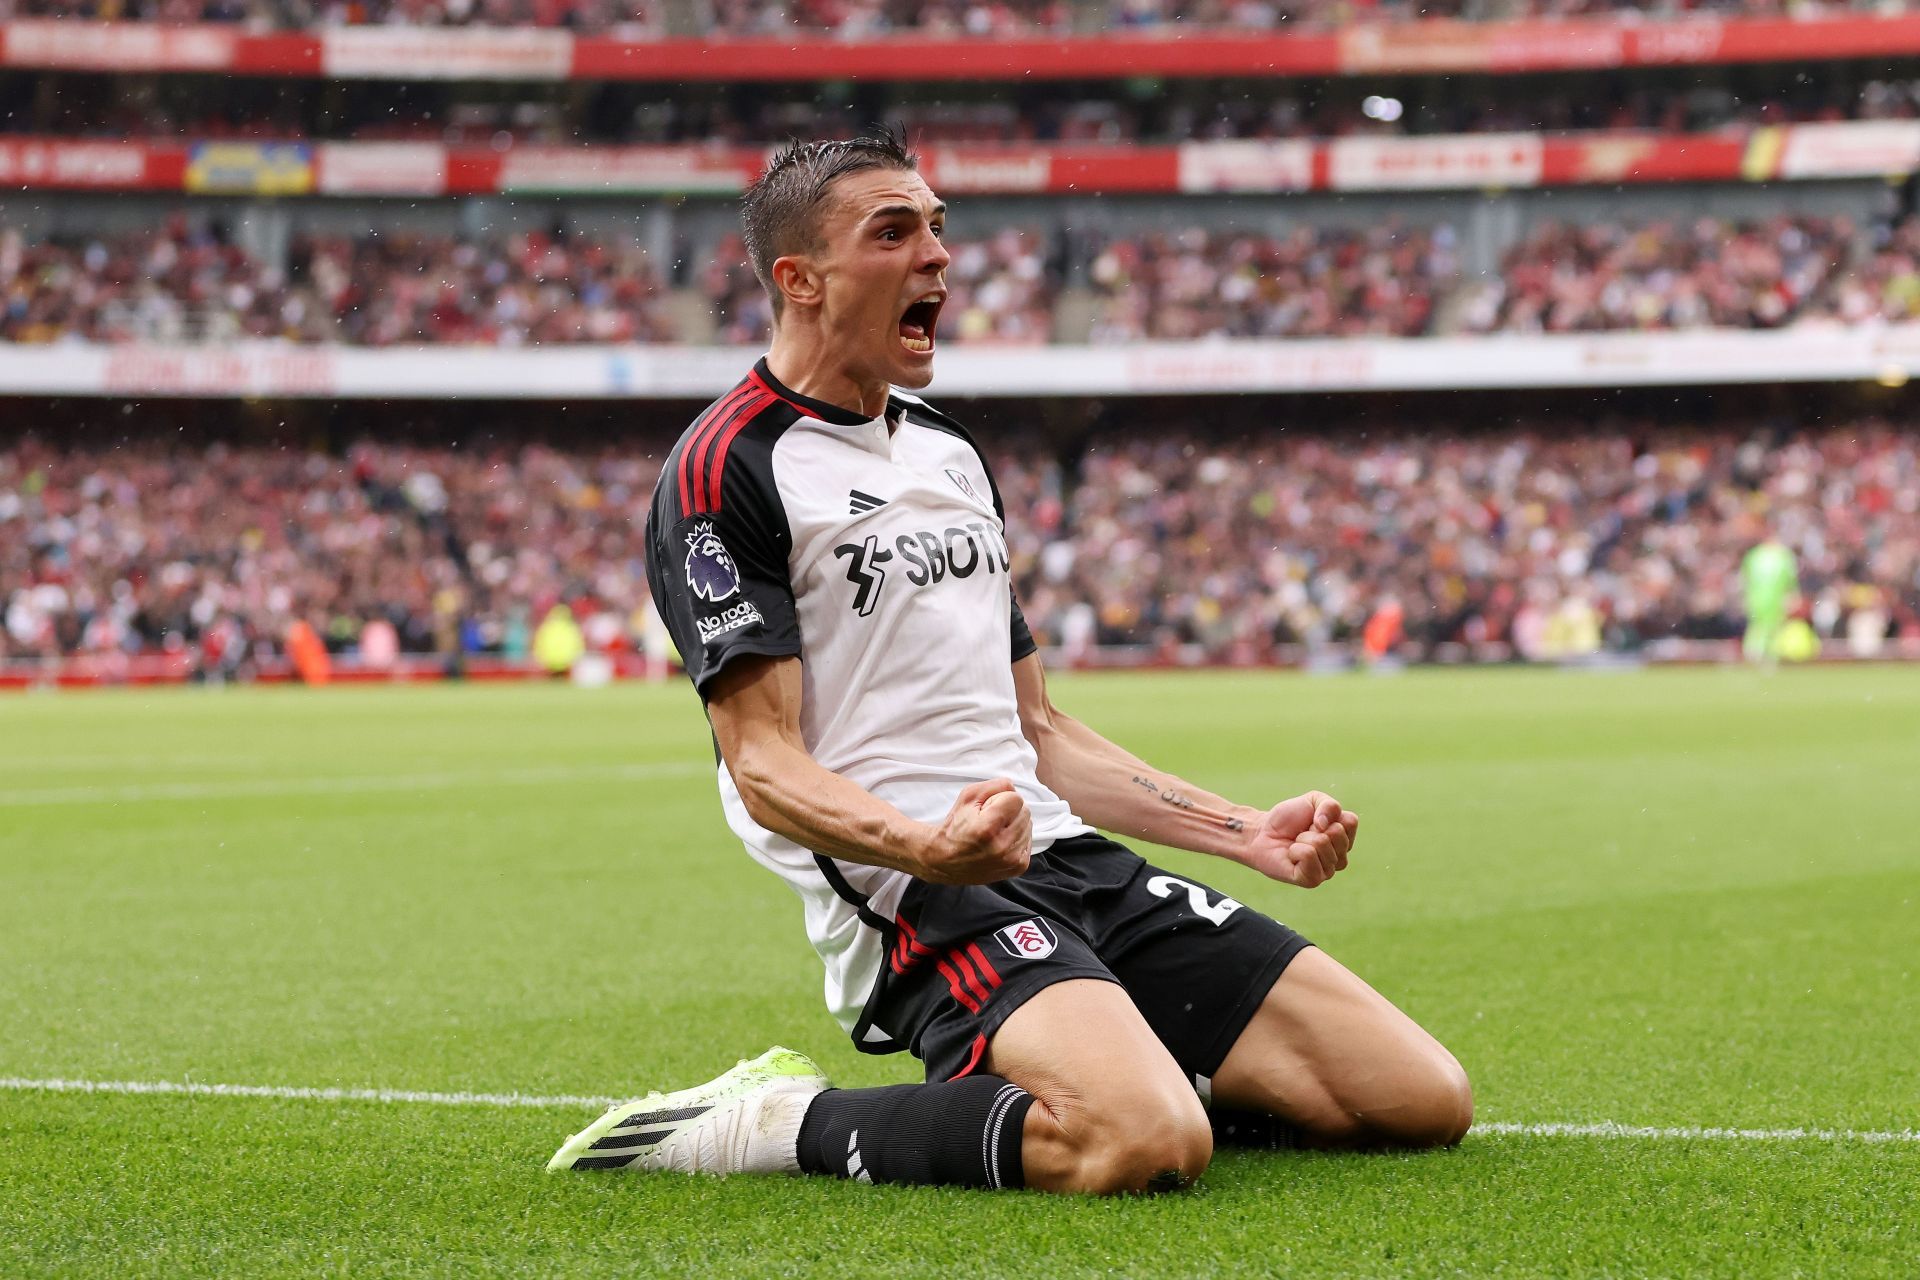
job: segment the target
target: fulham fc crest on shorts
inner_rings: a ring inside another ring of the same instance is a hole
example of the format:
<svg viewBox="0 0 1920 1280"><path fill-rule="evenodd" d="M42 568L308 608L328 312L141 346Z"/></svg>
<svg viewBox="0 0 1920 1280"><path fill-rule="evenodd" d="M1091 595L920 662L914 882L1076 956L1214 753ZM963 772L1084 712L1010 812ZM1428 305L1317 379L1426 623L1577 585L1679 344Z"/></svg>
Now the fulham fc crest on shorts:
<svg viewBox="0 0 1920 1280"><path fill-rule="evenodd" d="M1000 929L996 934L999 943L1013 958L1034 960L1043 959L1053 954L1057 946L1057 939L1049 922L1036 918Z"/></svg>

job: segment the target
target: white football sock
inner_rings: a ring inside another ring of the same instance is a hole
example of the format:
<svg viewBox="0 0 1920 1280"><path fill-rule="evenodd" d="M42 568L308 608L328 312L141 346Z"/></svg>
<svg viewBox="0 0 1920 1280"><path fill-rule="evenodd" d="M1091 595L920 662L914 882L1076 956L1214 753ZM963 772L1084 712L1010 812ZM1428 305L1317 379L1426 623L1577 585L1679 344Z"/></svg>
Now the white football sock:
<svg viewBox="0 0 1920 1280"><path fill-rule="evenodd" d="M750 1118L743 1155L743 1173L800 1174L801 1169L798 1157L798 1135L808 1108L820 1091L812 1088L797 1088L768 1093L759 1100L757 1114Z"/></svg>

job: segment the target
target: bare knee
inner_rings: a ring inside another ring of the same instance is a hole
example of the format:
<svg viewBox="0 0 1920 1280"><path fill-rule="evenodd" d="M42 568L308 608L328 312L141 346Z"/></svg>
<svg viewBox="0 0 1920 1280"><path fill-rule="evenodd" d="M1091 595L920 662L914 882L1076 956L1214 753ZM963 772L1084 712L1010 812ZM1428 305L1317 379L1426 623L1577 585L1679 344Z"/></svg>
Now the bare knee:
<svg viewBox="0 0 1920 1280"><path fill-rule="evenodd" d="M1391 1106L1366 1119L1370 1137L1395 1146L1418 1148L1448 1147L1457 1144L1466 1134L1473 1121L1473 1095L1468 1076L1451 1054L1441 1051L1404 1075Z"/></svg>
<svg viewBox="0 0 1920 1280"><path fill-rule="evenodd" d="M1111 1105L1097 1113L1069 1116L1066 1136L1072 1158L1046 1189L1100 1195L1126 1194L1178 1189L1196 1180L1208 1167L1213 1149L1211 1129L1196 1099L1186 1099L1193 1105Z"/></svg>
<svg viewBox="0 0 1920 1280"><path fill-rule="evenodd" d="M1306 1145L1334 1149L1431 1148L1457 1144L1472 1124L1473 1098L1467 1075L1451 1055L1436 1047L1436 1054L1413 1059L1359 1088L1320 1080L1310 1088L1295 1080L1291 1087L1292 1101L1286 1113L1299 1124Z"/></svg>
<svg viewBox="0 0 1920 1280"><path fill-rule="evenodd" d="M1189 1185L1204 1172L1212 1157L1212 1135L1203 1115L1192 1117L1167 1113L1153 1117L1117 1116L1111 1124L1103 1124L1081 1160L1084 1190L1094 1194L1120 1194L1172 1190Z"/></svg>

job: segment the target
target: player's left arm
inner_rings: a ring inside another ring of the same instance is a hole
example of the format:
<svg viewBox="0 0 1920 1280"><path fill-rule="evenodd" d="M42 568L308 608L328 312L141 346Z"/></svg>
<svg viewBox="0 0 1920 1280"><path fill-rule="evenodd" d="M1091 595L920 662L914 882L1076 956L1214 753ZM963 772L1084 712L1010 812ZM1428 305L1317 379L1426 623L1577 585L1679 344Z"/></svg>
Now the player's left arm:
<svg viewBox="0 0 1920 1280"><path fill-rule="evenodd" d="M1347 866L1359 818L1323 792L1310 791L1263 810L1236 804L1143 761L1052 705L1039 655L1030 654L1014 662L1013 672L1023 733L1037 752L1039 780L1067 802L1078 817L1104 830L1160 844L1224 857L1251 867L1272 878L1305 888L1315 887Z"/></svg>

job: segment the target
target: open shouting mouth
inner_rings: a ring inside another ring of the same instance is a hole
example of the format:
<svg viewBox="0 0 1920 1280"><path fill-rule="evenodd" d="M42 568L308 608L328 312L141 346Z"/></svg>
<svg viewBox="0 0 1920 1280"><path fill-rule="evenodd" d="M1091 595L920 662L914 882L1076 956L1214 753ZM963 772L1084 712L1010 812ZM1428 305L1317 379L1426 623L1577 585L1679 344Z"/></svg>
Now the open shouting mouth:
<svg viewBox="0 0 1920 1280"><path fill-rule="evenodd" d="M933 351L935 331L940 312L946 300L946 293L939 291L933 291L923 295L907 306L899 322L898 329L902 345L912 352L924 354Z"/></svg>

